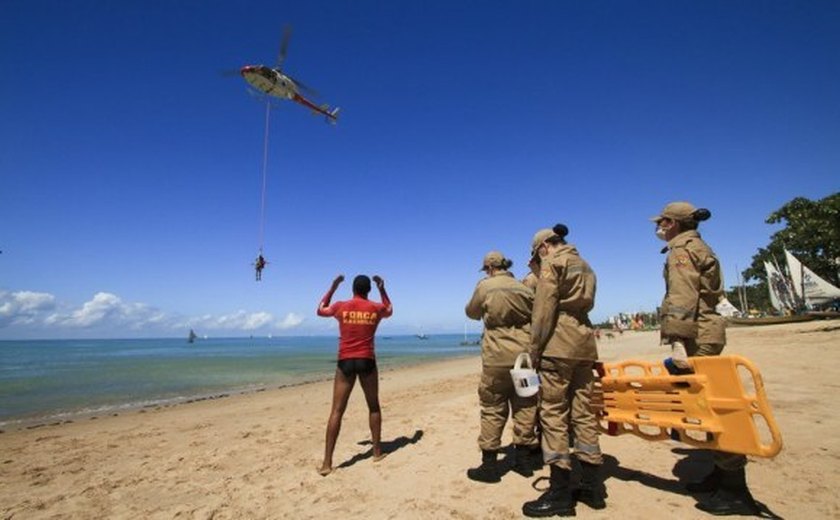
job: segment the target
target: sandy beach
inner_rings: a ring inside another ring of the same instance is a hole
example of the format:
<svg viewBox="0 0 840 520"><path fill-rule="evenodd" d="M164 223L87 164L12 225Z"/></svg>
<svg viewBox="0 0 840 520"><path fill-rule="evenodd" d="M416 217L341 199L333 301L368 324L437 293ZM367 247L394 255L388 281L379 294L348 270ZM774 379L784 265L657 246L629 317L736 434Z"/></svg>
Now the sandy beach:
<svg viewBox="0 0 840 520"><path fill-rule="evenodd" d="M380 379L386 459L375 464L371 457L366 409L360 388L354 391L336 449L336 471L323 478L316 471L323 453L324 431L331 399L331 382L320 382L124 414L0 433L0 517L5 518L334 518L522 518L521 505L546 486L547 467L530 479L509 471L499 484L480 484L466 479L465 471L479 462L477 444L479 408L476 392L481 362L478 356L383 372ZM840 499L834 485L840 483L840 424L831 395L840 388L840 320L759 327L729 328L727 353L744 355L760 367L785 447L775 459L750 458L748 481L756 499L782 518L840 518ZM578 518L703 518L708 516L694 508L695 499L684 491L681 483L704 474L709 454L674 442L650 442L628 436L600 438L606 459L603 470L609 495L607 509L599 512L577 505ZM603 361L665 358L655 332L627 333L599 343Z"/></svg>

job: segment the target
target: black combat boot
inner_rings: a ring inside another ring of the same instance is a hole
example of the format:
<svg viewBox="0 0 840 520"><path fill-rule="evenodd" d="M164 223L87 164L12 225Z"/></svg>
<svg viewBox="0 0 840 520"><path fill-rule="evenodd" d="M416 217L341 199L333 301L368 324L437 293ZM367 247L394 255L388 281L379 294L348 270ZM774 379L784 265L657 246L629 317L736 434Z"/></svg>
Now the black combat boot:
<svg viewBox="0 0 840 520"><path fill-rule="evenodd" d="M515 462L513 467L513 471L523 476L528 477L533 476L534 471L541 469L543 465L542 452L539 445L515 445Z"/></svg>
<svg viewBox="0 0 840 520"><path fill-rule="evenodd" d="M716 464L713 470L700 481L687 483L685 488L692 493L705 493L717 491L720 485L723 472Z"/></svg>
<svg viewBox="0 0 840 520"><path fill-rule="evenodd" d="M603 484L598 477L598 471L601 465L592 464L584 461L580 461L582 472L580 486L574 494L574 498L579 502L581 502L593 509L602 509L606 508L605 497L606 499L606 492Z"/></svg>
<svg viewBox="0 0 840 520"><path fill-rule="evenodd" d="M487 483L496 483L501 481L501 473L497 459L497 451L493 450L482 450L482 461L481 465L475 468L471 468L467 470L467 476L472 480Z"/></svg>
<svg viewBox="0 0 840 520"><path fill-rule="evenodd" d="M754 500L746 484L744 467L733 471L720 470L721 474L719 486L712 496L706 500L697 504L697 508L711 514L719 516L738 515L760 515L760 509Z"/></svg>
<svg viewBox="0 0 840 520"><path fill-rule="evenodd" d="M570 475L570 470L566 469L562 469L555 465L550 465L550 488L545 492L536 500L527 502L523 504L522 511L525 516L532 517L569 516L575 516L575 505L569 485Z"/></svg>

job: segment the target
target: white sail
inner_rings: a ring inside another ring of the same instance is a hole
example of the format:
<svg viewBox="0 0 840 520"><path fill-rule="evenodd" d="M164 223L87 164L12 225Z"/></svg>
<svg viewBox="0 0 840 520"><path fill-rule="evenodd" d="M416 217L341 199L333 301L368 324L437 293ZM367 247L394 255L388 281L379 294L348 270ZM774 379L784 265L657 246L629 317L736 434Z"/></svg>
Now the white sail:
<svg viewBox="0 0 840 520"><path fill-rule="evenodd" d="M806 267L787 250L785 248L785 255L792 282L793 288L798 298L804 301L806 306L810 308L823 305L829 303L835 299L840 298L840 289L820 277Z"/></svg>
<svg viewBox="0 0 840 520"><path fill-rule="evenodd" d="M765 261L764 263L767 276L767 281L770 299L773 306L779 313L785 314L791 312L795 309L795 304L787 282L784 277L774 265Z"/></svg>
<svg viewBox="0 0 840 520"><path fill-rule="evenodd" d="M716 306L715 309L717 313L724 317L738 317L742 316L742 312L735 306L725 297L722 297Z"/></svg>

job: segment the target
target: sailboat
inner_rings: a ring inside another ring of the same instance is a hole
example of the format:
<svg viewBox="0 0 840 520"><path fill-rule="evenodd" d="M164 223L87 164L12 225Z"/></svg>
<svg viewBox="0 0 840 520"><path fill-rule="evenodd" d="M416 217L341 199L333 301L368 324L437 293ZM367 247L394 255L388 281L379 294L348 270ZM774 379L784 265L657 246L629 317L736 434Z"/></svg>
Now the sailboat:
<svg viewBox="0 0 840 520"><path fill-rule="evenodd" d="M787 272L775 262L764 262L771 304L779 315L756 318L728 318L729 323L739 325L752 325L786 323L806 321L837 314L815 311L840 299L840 289L820 277L802 263L785 248L784 252L787 265Z"/></svg>
<svg viewBox="0 0 840 520"><path fill-rule="evenodd" d="M792 288L797 297L804 305L806 309L811 310L821 308L830 304L834 301L840 298L840 289L825 280L806 267L795 257L788 250L784 250L785 255L788 266Z"/></svg>
<svg viewBox="0 0 840 520"><path fill-rule="evenodd" d="M462 346L466 346L479 345L480 341L479 340L469 341L467 335L467 325L465 322L464 327L464 340L460 342L461 347Z"/></svg>
<svg viewBox="0 0 840 520"><path fill-rule="evenodd" d="M195 339L199 338L198 337L192 328L188 336L188 343L194 343Z"/></svg>
<svg viewBox="0 0 840 520"><path fill-rule="evenodd" d="M766 261L764 262L767 278L768 288L771 304L778 313L782 315L788 315L795 314L798 306L795 292L793 290L790 280L779 266Z"/></svg>

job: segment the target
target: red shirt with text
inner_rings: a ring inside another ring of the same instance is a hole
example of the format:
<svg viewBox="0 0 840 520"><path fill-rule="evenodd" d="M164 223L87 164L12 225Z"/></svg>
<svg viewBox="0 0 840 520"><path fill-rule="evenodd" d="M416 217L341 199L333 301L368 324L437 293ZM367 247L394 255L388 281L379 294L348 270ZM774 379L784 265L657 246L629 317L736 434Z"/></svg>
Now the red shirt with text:
<svg viewBox="0 0 840 520"><path fill-rule="evenodd" d="M374 302L359 296L354 296L351 300L335 302L331 306L318 308L318 316L333 316L338 320L340 334L338 360L363 358L375 359L374 348L374 336L380 320L391 315L391 307L386 295L381 303Z"/></svg>

